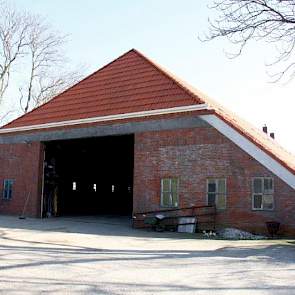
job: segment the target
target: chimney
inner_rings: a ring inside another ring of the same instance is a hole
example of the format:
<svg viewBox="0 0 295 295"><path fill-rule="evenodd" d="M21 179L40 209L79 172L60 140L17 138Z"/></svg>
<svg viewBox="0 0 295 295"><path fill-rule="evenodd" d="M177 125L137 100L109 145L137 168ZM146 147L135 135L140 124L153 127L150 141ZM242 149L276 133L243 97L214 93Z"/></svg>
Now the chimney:
<svg viewBox="0 0 295 295"><path fill-rule="evenodd" d="M268 132L266 124L262 127L263 132L267 134Z"/></svg>
<svg viewBox="0 0 295 295"><path fill-rule="evenodd" d="M273 131L272 133L271 131L270 136L272 139L275 139L275 135Z"/></svg>

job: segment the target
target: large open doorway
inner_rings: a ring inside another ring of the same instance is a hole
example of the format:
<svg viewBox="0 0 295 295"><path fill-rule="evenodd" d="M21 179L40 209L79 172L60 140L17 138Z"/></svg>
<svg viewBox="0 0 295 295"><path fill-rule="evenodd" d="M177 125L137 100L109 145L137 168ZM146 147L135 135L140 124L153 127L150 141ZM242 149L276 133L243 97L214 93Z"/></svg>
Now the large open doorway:
<svg viewBox="0 0 295 295"><path fill-rule="evenodd" d="M96 215L100 214L109 215L132 215L132 208L134 147L134 135L125 135L123 136L113 136L93 138L58 141L49 142L45 143L44 188L42 205L43 211L42 216L89 215Z"/></svg>

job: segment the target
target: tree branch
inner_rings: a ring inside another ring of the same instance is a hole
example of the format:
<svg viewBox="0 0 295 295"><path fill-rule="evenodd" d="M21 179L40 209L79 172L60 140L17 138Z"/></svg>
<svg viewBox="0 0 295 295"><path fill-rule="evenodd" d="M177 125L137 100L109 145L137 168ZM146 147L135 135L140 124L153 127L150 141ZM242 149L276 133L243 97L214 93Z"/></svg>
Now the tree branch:
<svg viewBox="0 0 295 295"><path fill-rule="evenodd" d="M238 47L238 51L228 56L232 57L236 57L241 54L246 46L251 40L262 41L278 45L277 50L278 56L269 64L273 66L288 61L293 57L295 38L295 1L287 0L215 0L210 8L217 12L218 16L213 21L209 19L210 28L208 34L203 38L199 38L203 41L208 41L220 38L227 38L233 44ZM290 70L294 68L288 64L284 68L280 73L280 79L286 75L290 75Z"/></svg>

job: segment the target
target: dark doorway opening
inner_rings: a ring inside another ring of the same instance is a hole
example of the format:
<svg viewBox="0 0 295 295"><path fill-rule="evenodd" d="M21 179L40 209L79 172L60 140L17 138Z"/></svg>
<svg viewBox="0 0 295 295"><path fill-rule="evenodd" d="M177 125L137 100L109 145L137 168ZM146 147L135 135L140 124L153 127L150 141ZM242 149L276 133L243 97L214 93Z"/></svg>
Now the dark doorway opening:
<svg viewBox="0 0 295 295"><path fill-rule="evenodd" d="M133 173L134 151L134 135L126 135L124 136L114 136L47 142L45 146L44 191L43 196L43 217L50 216L81 215L95 215L99 214L110 215L131 215L133 203Z"/></svg>

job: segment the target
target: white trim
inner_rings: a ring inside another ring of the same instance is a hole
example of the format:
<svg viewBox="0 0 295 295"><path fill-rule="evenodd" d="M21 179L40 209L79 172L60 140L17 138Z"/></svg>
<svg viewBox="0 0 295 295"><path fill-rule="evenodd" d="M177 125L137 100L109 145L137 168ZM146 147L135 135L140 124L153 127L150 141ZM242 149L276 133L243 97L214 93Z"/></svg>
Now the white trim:
<svg viewBox="0 0 295 295"><path fill-rule="evenodd" d="M104 116L88 118L56 122L48 123L44 124L40 124L25 126L10 128L6 128L0 129L0 134L10 133L13 132L26 131L40 129L45 129L59 127L69 126L90 123L102 122L109 121L126 119L133 118L138 118L142 117L160 115L177 113L204 110L209 109L208 104L203 104L199 104L184 106L169 108L146 111L135 112Z"/></svg>
<svg viewBox="0 0 295 295"><path fill-rule="evenodd" d="M221 133L232 141L242 149L263 165L289 185L291 187L295 190L295 175L292 173L277 161L270 156L253 143L215 115L201 115L200 117L215 128Z"/></svg>

